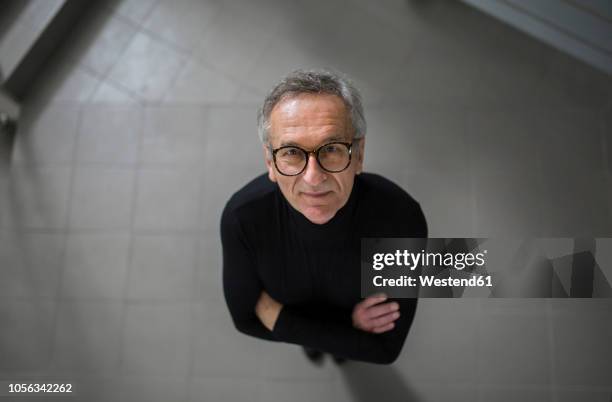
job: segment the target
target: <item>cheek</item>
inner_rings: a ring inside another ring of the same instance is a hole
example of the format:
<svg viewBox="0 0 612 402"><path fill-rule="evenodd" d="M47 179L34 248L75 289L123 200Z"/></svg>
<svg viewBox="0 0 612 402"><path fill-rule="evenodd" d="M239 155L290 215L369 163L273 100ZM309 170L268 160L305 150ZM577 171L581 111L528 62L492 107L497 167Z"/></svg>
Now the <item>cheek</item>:
<svg viewBox="0 0 612 402"><path fill-rule="evenodd" d="M343 194L349 192L352 187L354 173L352 172L345 172L348 174L345 174L338 178L338 185L340 189Z"/></svg>
<svg viewBox="0 0 612 402"><path fill-rule="evenodd" d="M296 186L296 179L294 178L289 177L285 176L277 175L277 182L278 184L281 188L286 197L294 197L297 195Z"/></svg>
<svg viewBox="0 0 612 402"><path fill-rule="evenodd" d="M355 173L351 172L350 173L344 176L340 179L338 184L340 191L340 198L344 201L348 199L350 195L354 182L354 174Z"/></svg>

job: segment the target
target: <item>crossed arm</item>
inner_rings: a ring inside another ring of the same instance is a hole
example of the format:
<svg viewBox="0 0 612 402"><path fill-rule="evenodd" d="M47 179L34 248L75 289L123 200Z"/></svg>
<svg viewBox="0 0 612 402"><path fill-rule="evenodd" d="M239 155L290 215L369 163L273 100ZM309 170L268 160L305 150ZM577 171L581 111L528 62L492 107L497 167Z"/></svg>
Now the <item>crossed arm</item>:
<svg viewBox="0 0 612 402"><path fill-rule="evenodd" d="M338 310L332 312L331 317L338 317L331 320L322 314L306 315L291 306L284 306L263 291L255 306L255 314L262 324L278 340L311 347L350 359L382 364L390 364L397 358L400 352L414 313L415 300L404 299L397 302L386 302L385 295L373 295L356 304L352 313ZM400 320L400 303L405 305L406 318Z"/></svg>
<svg viewBox="0 0 612 402"><path fill-rule="evenodd" d="M394 321L400 317L399 306L398 302L390 302L382 304L388 298L383 294L378 294L369 297L356 305L351 316L354 327L363 331L379 334L390 330L394 328ZM283 306L282 304L275 300L266 292L262 291L255 307L255 312L260 321L268 330L272 331Z"/></svg>

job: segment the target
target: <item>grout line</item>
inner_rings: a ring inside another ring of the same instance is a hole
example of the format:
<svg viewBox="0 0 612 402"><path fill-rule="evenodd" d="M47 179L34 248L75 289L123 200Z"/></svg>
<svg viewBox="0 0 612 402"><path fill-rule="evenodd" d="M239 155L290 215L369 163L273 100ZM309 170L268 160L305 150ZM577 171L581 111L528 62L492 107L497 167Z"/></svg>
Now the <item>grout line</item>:
<svg viewBox="0 0 612 402"><path fill-rule="evenodd" d="M127 374L124 358L125 354L127 315L129 292L129 286L132 274L132 266L134 258L134 242L135 235L134 231L136 211L137 207L139 182L139 167L142 155L143 141L144 121L146 113L146 109L138 107L139 123L137 127L138 132L135 165L132 169L132 197L130 207L129 237L127 261L126 262L126 271L124 277L122 310L120 320L118 371L123 374Z"/></svg>
<svg viewBox="0 0 612 402"><path fill-rule="evenodd" d="M160 105L169 103L167 98L170 93L175 86L179 79L188 68L190 63L194 59L191 57L183 57L179 66L176 70L173 77L169 81L167 88L164 92L162 96L160 97L156 103Z"/></svg>
<svg viewBox="0 0 612 402"><path fill-rule="evenodd" d="M71 166L66 209L66 213L63 231L63 246L60 258L60 268L58 274L58 280L55 298L55 310L53 320L53 331L50 337L50 364L54 364L56 355L55 350L55 346L57 335L59 328L59 315L60 303L63 298L63 282L66 269L69 235L69 230L73 205L73 193L76 177L76 162L81 129L83 120L83 110L82 106L78 106L77 111L76 133L71 158Z"/></svg>
<svg viewBox="0 0 612 402"><path fill-rule="evenodd" d="M106 7L106 12L110 12L110 18L116 18L134 28L133 35L130 37L119 51L114 62L112 62L103 74L74 59L71 59L77 66L94 75L99 81L98 85L92 92L87 102L89 103L93 103L93 98L100 86L104 83L109 83L117 89L121 90L140 104L141 99L138 95L114 80L110 79L110 75L114 68L124 55L136 36L143 31L142 25L137 24L132 20L120 14L114 9L111 7ZM156 6L158 2L156 2L147 13L145 20Z"/></svg>
<svg viewBox="0 0 612 402"><path fill-rule="evenodd" d="M196 314L198 306L206 306L207 304L203 299L203 290L201 286L201 279L200 272L203 254L202 235L202 230L204 227L204 214L205 210L204 203L204 198L206 186L206 157L209 144L209 136L203 125L201 133L204 137L203 146L203 159L200 165L198 182L199 186L198 197L198 206L196 228L198 235L194 236L195 246L195 257L193 263L192 281L194 285L191 291L193 292L190 296L190 319L189 350L190 355L187 376L187 387L190 393L195 380L196 348L197 335L196 332L198 315ZM210 110L206 107L200 107L200 114L204 120L208 121L210 117Z"/></svg>

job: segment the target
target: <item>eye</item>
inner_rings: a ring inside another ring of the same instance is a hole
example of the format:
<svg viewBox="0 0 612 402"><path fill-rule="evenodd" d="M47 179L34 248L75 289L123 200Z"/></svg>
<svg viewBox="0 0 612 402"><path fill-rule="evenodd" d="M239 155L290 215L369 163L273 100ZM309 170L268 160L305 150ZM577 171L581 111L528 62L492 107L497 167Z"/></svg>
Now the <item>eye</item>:
<svg viewBox="0 0 612 402"><path fill-rule="evenodd" d="M330 144L323 147L322 152L327 153L336 153L341 152L341 151L340 147L336 144Z"/></svg>
<svg viewBox="0 0 612 402"><path fill-rule="evenodd" d="M291 157L298 156L300 152L298 149L294 148L285 148L280 151L280 156L283 157Z"/></svg>

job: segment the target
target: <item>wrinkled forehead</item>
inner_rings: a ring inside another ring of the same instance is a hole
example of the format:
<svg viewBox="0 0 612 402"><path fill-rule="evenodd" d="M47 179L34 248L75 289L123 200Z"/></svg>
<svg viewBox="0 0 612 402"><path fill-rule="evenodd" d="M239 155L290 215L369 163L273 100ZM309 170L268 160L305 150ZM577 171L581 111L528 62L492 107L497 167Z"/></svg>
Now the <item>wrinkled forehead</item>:
<svg viewBox="0 0 612 402"><path fill-rule="evenodd" d="M349 113L342 99L336 95L328 94L300 94L284 98L276 104L270 115L270 141L274 144L280 142L302 140L322 140L329 136L349 140L351 136L351 122Z"/></svg>

